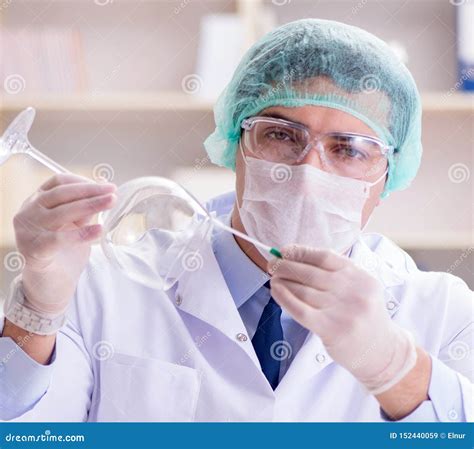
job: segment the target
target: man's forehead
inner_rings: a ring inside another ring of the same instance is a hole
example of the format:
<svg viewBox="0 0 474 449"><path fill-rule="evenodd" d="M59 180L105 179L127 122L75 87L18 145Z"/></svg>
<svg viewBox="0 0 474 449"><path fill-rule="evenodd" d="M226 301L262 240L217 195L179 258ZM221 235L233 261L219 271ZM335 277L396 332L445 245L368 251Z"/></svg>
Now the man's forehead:
<svg viewBox="0 0 474 449"><path fill-rule="evenodd" d="M351 114L332 107L306 105L308 106L291 107L273 106L266 109L257 114L259 116L277 118L293 122L305 126L314 132L352 132L369 135L377 136L375 132L365 123Z"/></svg>

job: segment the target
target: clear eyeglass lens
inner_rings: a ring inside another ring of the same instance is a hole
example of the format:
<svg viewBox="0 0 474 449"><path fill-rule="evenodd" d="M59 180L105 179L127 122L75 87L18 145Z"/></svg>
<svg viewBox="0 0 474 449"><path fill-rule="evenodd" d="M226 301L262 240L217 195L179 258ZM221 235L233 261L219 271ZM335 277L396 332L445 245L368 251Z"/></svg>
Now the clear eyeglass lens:
<svg viewBox="0 0 474 449"><path fill-rule="evenodd" d="M378 168L383 171L386 161L381 144L364 136L341 134L334 133L324 136L317 146L320 151L323 168L338 175L360 179L369 177L378 172ZM249 155L254 157L272 162L294 165L303 163L306 155L308 146L311 142L311 137L306 130L275 122L267 121L256 121L253 127L244 133L244 142Z"/></svg>
<svg viewBox="0 0 474 449"><path fill-rule="evenodd" d="M337 174L343 176L363 179L368 178L377 173L385 168L386 159L383 154L381 145L370 139L360 136L339 135L326 135L320 144L323 149L323 156L327 165Z"/></svg>
<svg viewBox="0 0 474 449"><path fill-rule="evenodd" d="M309 135L305 130L269 121L257 121L251 129L245 133L247 139L246 146L255 157L273 162L282 163L292 165L302 158L304 151L310 140Z"/></svg>

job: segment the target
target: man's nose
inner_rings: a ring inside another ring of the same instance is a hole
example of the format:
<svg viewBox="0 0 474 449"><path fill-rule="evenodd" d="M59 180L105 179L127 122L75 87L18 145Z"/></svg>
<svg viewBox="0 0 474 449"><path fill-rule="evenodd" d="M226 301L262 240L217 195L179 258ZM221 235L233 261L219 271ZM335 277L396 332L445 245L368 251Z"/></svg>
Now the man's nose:
<svg viewBox="0 0 474 449"><path fill-rule="evenodd" d="M305 156L300 163L303 164L307 164L319 169L323 170L324 168L322 158L321 150L317 146L317 144L313 144Z"/></svg>

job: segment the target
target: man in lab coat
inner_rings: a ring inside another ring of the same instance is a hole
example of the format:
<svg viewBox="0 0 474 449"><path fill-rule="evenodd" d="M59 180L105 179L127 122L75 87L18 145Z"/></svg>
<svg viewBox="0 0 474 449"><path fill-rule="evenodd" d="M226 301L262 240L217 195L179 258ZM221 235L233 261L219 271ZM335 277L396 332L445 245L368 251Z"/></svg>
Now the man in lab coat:
<svg viewBox="0 0 474 449"><path fill-rule="evenodd" d="M283 259L274 259L244 239L216 229L199 248L199 266L184 271L170 291L157 291L130 279L89 246L102 232L101 226L89 223L94 214L115 205L115 185L96 184L73 175L55 175L24 203L14 220L18 248L26 262L21 276L15 280L6 304L0 350L0 419L42 421L473 421L473 293L463 281L449 274L420 272L407 254L382 235L361 233L377 204L392 191L406 187L416 174L421 154L420 132L421 110L417 89L406 68L398 62L385 44L365 31L336 22L310 19L289 23L268 34L248 51L215 107L216 130L204 143L213 162L236 169L236 192L219 196L207 205L220 220L264 243L281 249ZM375 73L378 88L354 82Z"/></svg>

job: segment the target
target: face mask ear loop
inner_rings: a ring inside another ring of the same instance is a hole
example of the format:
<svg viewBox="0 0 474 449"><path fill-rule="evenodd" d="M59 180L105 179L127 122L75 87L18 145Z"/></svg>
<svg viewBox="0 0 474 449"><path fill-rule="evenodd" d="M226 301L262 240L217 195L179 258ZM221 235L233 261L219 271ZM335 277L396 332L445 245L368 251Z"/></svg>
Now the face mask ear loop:
<svg viewBox="0 0 474 449"><path fill-rule="evenodd" d="M388 172L388 167L384 172L376 181L369 183L367 182L364 190L367 194L369 193L371 188L377 184L383 179L385 178Z"/></svg>

